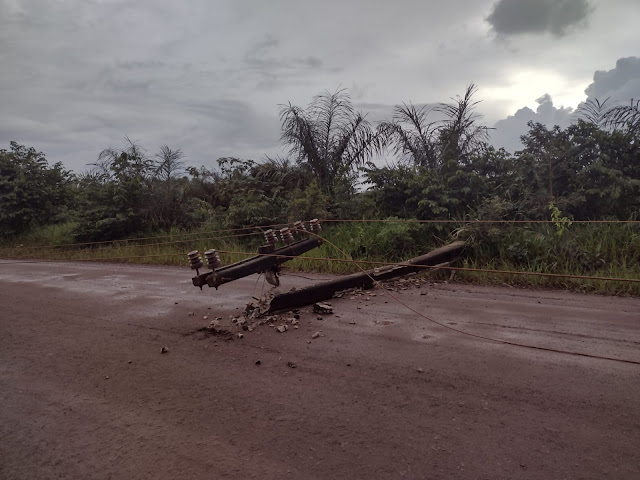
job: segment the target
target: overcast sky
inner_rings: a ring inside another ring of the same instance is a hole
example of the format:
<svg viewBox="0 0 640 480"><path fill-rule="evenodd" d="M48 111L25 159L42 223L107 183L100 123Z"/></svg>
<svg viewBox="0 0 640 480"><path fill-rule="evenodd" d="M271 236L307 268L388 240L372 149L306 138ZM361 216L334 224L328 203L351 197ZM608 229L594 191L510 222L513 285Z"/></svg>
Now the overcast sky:
<svg viewBox="0 0 640 480"><path fill-rule="evenodd" d="M123 147L125 134L154 153L164 144L184 150L189 164L210 166L220 156L262 159L265 154L282 154L279 144L278 104L290 102L304 106L319 92L346 86L356 104L373 121L382 119L395 103L434 103L462 93L469 82L478 84L484 124L495 126L494 143L513 151L529 119L566 126L574 108L588 97L623 99L640 98L640 0L403 0L387 1L369 0L97 0L0 0L0 149L14 140L45 152L50 162L62 161L66 167L81 172L106 147Z"/></svg>

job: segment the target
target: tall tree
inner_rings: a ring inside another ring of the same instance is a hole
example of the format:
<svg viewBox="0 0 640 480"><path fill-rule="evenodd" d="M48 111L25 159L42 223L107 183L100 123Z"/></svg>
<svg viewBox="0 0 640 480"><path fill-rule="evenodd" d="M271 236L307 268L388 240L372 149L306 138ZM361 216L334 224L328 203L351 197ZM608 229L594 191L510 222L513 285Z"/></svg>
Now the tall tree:
<svg viewBox="0 0 640 480"><path fill-rule="evenodd" d="M81 178L82 194L81 198L82 208L79 225L75 235L78 240L87 241L115 239L141 231L148 228L150 216L151 182L153 171L153 162L146 155L144 149L127 138L128 145L124 149L108 148L100 153L92 171Z"/></svg>
<svg viewBox="0 0 640 480"><path fill-rule="evenodd" d="M439 129L439 139L442 162L452 162L456 164L468 164L472 153L485 146L488 139L489 128L478 123L480 116L475 110L480 101L476 101L473 97L477 92L477 87L472 82L467 88L464 95L453 98L453 103L442 103L437 107L437 111L444 114L446 118Z"/></svg>
<svg viewBox="0 0 640 480"><path fill-rule="evenodd" d="M152 188L152 203L150 211L152 221L154 225L163 229L168 229L176 225L183 214L183 204L184 182L180 182L179 175L184 171L183 152L179 149L174 150L164 144L155 156L155 161L152 167L153 171Z"/></svg>
<svg viewBox="0 0 640 480"><path fill-rule="evenodd" d="M32 147L27 147L11 141L9 150L0 149L0 236L9 236L24 232L32 227L56 223L66 219L72 200L71 188L73 177L70 172L65 170L60 162L50 166L43 153L36 150Z"/></svg>

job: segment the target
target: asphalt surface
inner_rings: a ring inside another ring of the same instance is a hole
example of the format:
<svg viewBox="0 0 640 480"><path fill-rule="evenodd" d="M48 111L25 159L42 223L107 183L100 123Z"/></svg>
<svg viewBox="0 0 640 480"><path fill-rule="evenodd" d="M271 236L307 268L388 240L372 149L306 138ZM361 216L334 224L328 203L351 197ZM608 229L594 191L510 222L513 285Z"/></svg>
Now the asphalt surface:
<svg viewBox="0 0 640 480"><path fill-rule="evenodd" d="M256 276L204 291L191 286L189 269L77 263L0 263L0 479L288 479L640 479L640 365L515 347L476 338L446 329L407 309L402 302L432 320L469 333L545 347L640 362L640 299L450 284L416 284L415 279L333 300L334 314L321 317L303 308L296 325L290 312L246 331L230 322L251 298L271 288ZM311 284L321 276L283 276L281 290ZM228 336L197 331L217 318L223 326L232 325ZM275 327L285 324L289 330L279 334Z"/></svg>

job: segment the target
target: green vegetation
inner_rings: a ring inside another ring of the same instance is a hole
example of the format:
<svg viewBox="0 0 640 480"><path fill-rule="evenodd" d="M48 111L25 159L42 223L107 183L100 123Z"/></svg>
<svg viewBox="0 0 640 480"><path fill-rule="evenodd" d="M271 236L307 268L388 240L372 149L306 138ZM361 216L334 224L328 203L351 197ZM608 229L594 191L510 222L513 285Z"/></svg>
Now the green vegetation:
<svg viewBox="0 0 640 480"><path fill-rule="evenodd" d="M0 149L0 256L7 258L109 259L115 261L185 265L185 251L211 248L231 252L253 252L263 239L259 228L313 218L382 221L324 224L324 234L352 259L384 263L403 260L457 238L469 240L462 265L473 268L640 279L640 223L579 223L584 220L637 220L640 207L640 118L637 101L627 106L608 108L597 102L585 106L582 119L564 130L530 123L528 133L522 137L524 149L513 154L488 145L488 129L477 122L475 88L472 84L462 96L431 111L408 104L396 107L392 119L373 127L353 107L345 90L317 95L306 109L287 104L281 108L282 142L290 148L290 158L269 158L261 162L234 158L220 158L215 169L185 167L183 153L163 145L155 156L128 140L123 148L106 148L89 171L76 175L64 170L60 163L50 167L43 154L12 142L8 151ZM640 294L640 284L574 279L489 274L482 272L456 272L456 280L529 286L549 286L597 292ZM327 244L287 264L289 269L344 273L355 271L356 266L349 262L319 261L314 257L345 257ZM396 163L381 167L371 161L372 155L386 153L396 157ZM474 223L473 220L512 221L546 220L550 223ZM222 254L225 264L245 257L242 253ZM420 223L415 220L444 220L450 223ZM442 278L448 271L431 273Z"/></svg>

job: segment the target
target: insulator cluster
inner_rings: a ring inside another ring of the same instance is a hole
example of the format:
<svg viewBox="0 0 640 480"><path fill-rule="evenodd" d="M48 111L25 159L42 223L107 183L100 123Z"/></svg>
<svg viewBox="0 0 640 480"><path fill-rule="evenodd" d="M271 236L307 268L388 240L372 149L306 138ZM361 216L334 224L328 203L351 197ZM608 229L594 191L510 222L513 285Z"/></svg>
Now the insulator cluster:
<svg viewBox="0 0 640 480"><path fill-rule="evenodd" d="M214 248L205 252L205 256L207 263L207 267L213 270L222 266L222 262L218 253Z"/></svg>
<svg viewBox="0 0 640 480"><path fill-rule="evenodd" d="M277 239L273 230L269 229L264 232L264 235L266 240L268 244L274 245L277 243Z"/></svg>
<svg viewBox="0 0 640 480"><path fill-rule="evenodd" d="M192 251L187 254L190 262L190 266L192 270L196 270L201 268L204 266L199 251L195 250L193 251Z"/></svg>
<svg viewBox="0 0 640 480"><path fill-rule="evenodd" d="M284 243L286 244L290 244L294 242L294 238L289 228L285 227L280 230L280 232L281 236Z"/></svg>

